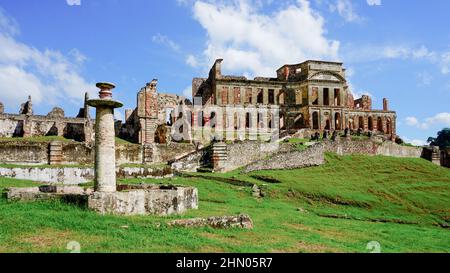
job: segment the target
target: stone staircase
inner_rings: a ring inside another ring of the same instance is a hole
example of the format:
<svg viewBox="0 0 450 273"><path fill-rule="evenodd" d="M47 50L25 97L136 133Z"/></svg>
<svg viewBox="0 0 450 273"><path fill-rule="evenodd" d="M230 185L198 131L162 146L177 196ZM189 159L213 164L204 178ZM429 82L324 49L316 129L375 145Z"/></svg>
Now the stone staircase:
<svg viewBox="0 0 450 273"><path fill-rule="evenodd" d="M62 163L62 142L58 141L54 141L49 144L49 164L52 165L61 165Z"/></svg>

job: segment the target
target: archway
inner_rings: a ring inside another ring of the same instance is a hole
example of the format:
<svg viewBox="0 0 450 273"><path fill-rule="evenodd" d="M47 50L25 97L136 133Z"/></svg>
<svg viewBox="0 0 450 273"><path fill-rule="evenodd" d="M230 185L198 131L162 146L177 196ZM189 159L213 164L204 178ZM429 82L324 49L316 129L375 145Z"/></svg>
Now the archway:
<svg viewBox="0 0 450 273"><path fill-rule="evenodd" d="M368 119L368 129L369 131L373 131L373 119L374 118L370 117Z"/></svg>
<svg viewBox="0 0 450 273"><path fill-rule="evenodd" d="M247 129L251 127L251 114L248 112L247 111L246 116L245 125Z"/></svg>
<svg viewBox="0 0 450 273"><path fill-rule="evenodd" d="M378 117L377 120L377 131L382 132L384 132L383 127L383 122L381 117Z"/></svg>
<svg viewBox="0 0 450 273"><path fill-rule="evenodd" d="M364 130L365 126L364 121L364 119L361 115L358 120L358 128Z"/></svg>
<svg viewBox="0 0 450 273"><path fill-rule="evenodd" d="M388 135L392 134L392 123L390 118L387 118L386 125L386 134L390 134Z"/></svg>
<svg viewBox="0 0 450 273"><path fill-rule="evenodd" d="M325 128L324 129L326 130L330 130L331 128L330 120L328 119L327 118Z"/></svg>
<svg viewBox="0 0 450 273"><path fill-rule="evenodd" d="M340 89L334 89L334 105L337 106L341 106L341 100L340 93Z"/></svg>

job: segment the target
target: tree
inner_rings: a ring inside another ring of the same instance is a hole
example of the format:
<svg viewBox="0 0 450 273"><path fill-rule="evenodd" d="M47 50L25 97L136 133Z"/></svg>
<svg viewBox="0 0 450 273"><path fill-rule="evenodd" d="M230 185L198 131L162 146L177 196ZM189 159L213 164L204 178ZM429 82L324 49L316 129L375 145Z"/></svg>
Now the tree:
<svg viewBox="0 0 450 273"><path fill-rule="evenodd" d="M438 132L436 138L432 137L429 137L427 142L431 144L430 145L434 146L438 146L442 149L449 147L450 147L450 128L444 128L444 129Z"/></svg>

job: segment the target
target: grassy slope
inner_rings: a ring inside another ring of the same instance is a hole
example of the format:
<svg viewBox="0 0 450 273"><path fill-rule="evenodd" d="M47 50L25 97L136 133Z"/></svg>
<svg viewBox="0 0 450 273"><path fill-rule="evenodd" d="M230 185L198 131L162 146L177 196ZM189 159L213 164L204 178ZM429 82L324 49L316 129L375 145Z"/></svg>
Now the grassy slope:
<svg viewBox="0 0 450 273"><path fill-rule="evenodd" d="M420 159L404 159L384 157L348 156L342 157L327 155L328 164L318 167L298 170L266 171L242 175L237 172L222 174L205 174L196 178L185 178L179 177L172 179L147 181L194 185L199 189L200 209L183 215L164 218L155 216L135 217L100 216L88 211L60 203L47 202L30 204L22 203L10 203L0 199L0 252L38 252L45 251L64 252L68 241L80 241L83 252L291 252L366 252L366 244L370 241L380 241L383 252L448 252L450 248L450 230L435 225L450 223L450 171ZM255 226L253 230L229 230L170 228L165 225L166 220L189 217L235 214L247 213L253 218ZM212 179L215 177L230 177L263 185L268 195L262 199L251 198L251 188L232 185ZM269 184L251 177L256 174L273 177L283 182L279 184ZM13 179L0 179L0 188L17 184ZM142 181L134 178L121 183L134 183ZM21 181L19 186L27 186L27 182ZM353 219L338 219L329 217L345 217ZM300 212L297 208L303 208L308 213ZM373 221L394 221L385 223Z"/></svg>

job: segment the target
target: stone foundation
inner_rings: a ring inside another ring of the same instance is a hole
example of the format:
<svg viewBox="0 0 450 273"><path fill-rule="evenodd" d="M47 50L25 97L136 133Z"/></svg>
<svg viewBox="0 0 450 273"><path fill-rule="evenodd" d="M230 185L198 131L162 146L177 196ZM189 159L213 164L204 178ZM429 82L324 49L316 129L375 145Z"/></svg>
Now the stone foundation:
<svg viewBox="0 0 450 273"><path fill-rule="evenodd" d="M73 186L55 186L43 185L45 186L26 188L8 188L6 192L6 196L8 200L17 201L27 201L50 200L71 200L81 204L87 204L87 197L93 192L92 189L85 189L81 187Z"/></svg>
<svg viewBox="0 0 450 273"><path fill-rule="evenodd" d="M236 216L224 216L204 218L200 218L186 219L176 220L169 222L169 226L190 227L198 227L209 226L215 228L221 229L234 228L253 229L253 222L249 215L241 214Z"/></svg>
<svg viewBox="0 0 450 273"><path fill-rule="evenodd" d="M167 215L184 213L187 209L198 209L198 193L197 188L166 185L118 185L118 192L95 192L91 189L86 189L76 186L57 186L48 185L44 186L27 188L11 188L7 189L6 196L8 200L15 201L61 200L80 205L102 214L131 215L146 215L150 214L166 216Z"/></svg>
<svg viewBox="0 0 450 273"><path fill-rule="evenodd" d="M16 167L0 167L0 176L5 177L47 183L60 183L66 185L76 185L91 182L94 178L94 169L87 167L50 167L46 168L42 167L20 166ZM116 174L118 178L164 178L174 176L170 166L163 166L159 167L155 166L156 167L116 167Z"/></svg>
<svg viewBox="0 0 450 273"><path fill-rule="evenodd" d="M89 197L88 204L89 208L99 213L104 214L133 215L142 215L149 214L164 215L179 214L183 213L188 209L198 209L198 192L196 188L189 187L150 185L120 185L117 192L106 193L102 192L95 192Z"/></svg>

